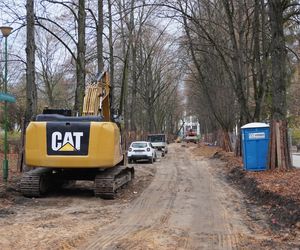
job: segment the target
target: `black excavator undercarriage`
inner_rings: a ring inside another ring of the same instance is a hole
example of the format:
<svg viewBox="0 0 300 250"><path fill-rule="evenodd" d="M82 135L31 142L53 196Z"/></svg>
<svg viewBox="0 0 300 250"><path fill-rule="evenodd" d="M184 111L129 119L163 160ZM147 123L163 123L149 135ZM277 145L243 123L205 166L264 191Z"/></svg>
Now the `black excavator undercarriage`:
<svg viewBox="0 0 300 250"><path fill-rule="evenodd" d="M95 196L108 199L114 199L116 194L117 190L134 178L134 168L122 166L118 166L112 169L106 169L102 170L94 169L87 171L84 169L65 169L37 168L28 172L24 173L24 174L21 180L20 187L22 194L27 197L41 197L50 192L54 190L57 190L68 184L78 180L94 181L94 192Z"/></svg>

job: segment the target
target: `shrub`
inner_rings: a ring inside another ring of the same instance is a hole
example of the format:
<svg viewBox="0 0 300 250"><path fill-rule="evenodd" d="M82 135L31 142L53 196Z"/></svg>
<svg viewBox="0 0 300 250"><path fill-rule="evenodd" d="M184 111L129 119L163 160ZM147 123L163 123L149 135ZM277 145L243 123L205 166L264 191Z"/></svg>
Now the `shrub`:
<svg viewBox="0 0 300 250"><path fill-rule="evenodd" d="M20 138L21 134L18 132L9 132L8 135L8 145L9 153L18 153L20 149L19 150L20 144ZM4 132L0 133L0 152L3 153L4 151Z"/></svg>

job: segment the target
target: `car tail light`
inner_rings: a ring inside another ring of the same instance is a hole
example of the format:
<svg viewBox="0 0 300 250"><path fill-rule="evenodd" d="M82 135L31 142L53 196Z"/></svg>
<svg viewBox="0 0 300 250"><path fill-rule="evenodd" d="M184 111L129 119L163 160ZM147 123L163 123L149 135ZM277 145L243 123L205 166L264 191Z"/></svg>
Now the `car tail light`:
<svg viewBox="0 0 300 250"><path fill-rule="evenodd" d="M132 150L132 148L129 148L129 152L133 151Z"/></svg>
<svg viewBox="0 0 300 250"><path fill-rule="evenodd" d="M147 148L148 153L150 150L150 148Z"/></svg>

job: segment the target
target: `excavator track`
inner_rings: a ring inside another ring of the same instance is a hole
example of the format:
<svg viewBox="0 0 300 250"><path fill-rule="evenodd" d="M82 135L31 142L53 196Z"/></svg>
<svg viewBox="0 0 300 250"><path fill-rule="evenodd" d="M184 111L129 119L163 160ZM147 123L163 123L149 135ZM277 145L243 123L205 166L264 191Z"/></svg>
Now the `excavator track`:
<svg viewBox="0 0 300 250"><path fill-rule="evenodd" d="M134 168L131 168L122 166L118 166L118 167L112 170L107 170L102 173L98 174L95 178L95 188L94 190L95 196L100 197L106 199L114 199L116 194L116 191L121 187L126 184L134 178Z"/></svg>
<svg viewBox="0 0 300 250"><path fill-rule="evenodd" d="M25 173L24 174L20 183L20 189L22 194L27 197L42 197L46 193L57 188L61 187L64 182L70 179L64 177L71 177L68 175L62 175L60 171L60 173L48 168L38 168ZM94 192L96 196L107 199L114 199L117 190L126 184L134 178L134 168L131 168L123 166L118 166L111 169L100 171L96 171L94 177ZM91 180L89 174L86 180Z"/></svg>
<svg viewBox="0 0 300 250"><path fill-rule="evenodd" d="M52 172L48 169L38 168L25 173L24 174L21 180L20 187L21 192L24 196L29 197L40 197L47 191L48 185L48 178L47 178L51 173Z"/></svg>

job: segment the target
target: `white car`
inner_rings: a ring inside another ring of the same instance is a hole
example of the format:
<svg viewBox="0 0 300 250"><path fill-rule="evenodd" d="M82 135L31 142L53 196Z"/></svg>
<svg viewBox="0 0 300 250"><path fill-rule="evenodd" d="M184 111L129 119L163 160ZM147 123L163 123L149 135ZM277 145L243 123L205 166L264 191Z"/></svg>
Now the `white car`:
<svg viewBox="0 0 300 250"><path fill-rule="evenodd" d="M127 156L128 160L129 163L134 162L138 160L147 160L151 163L155 162L156 160L156 150L152 145L150 142L144 141L136 141L132 142L128 150Z"/></svg>

